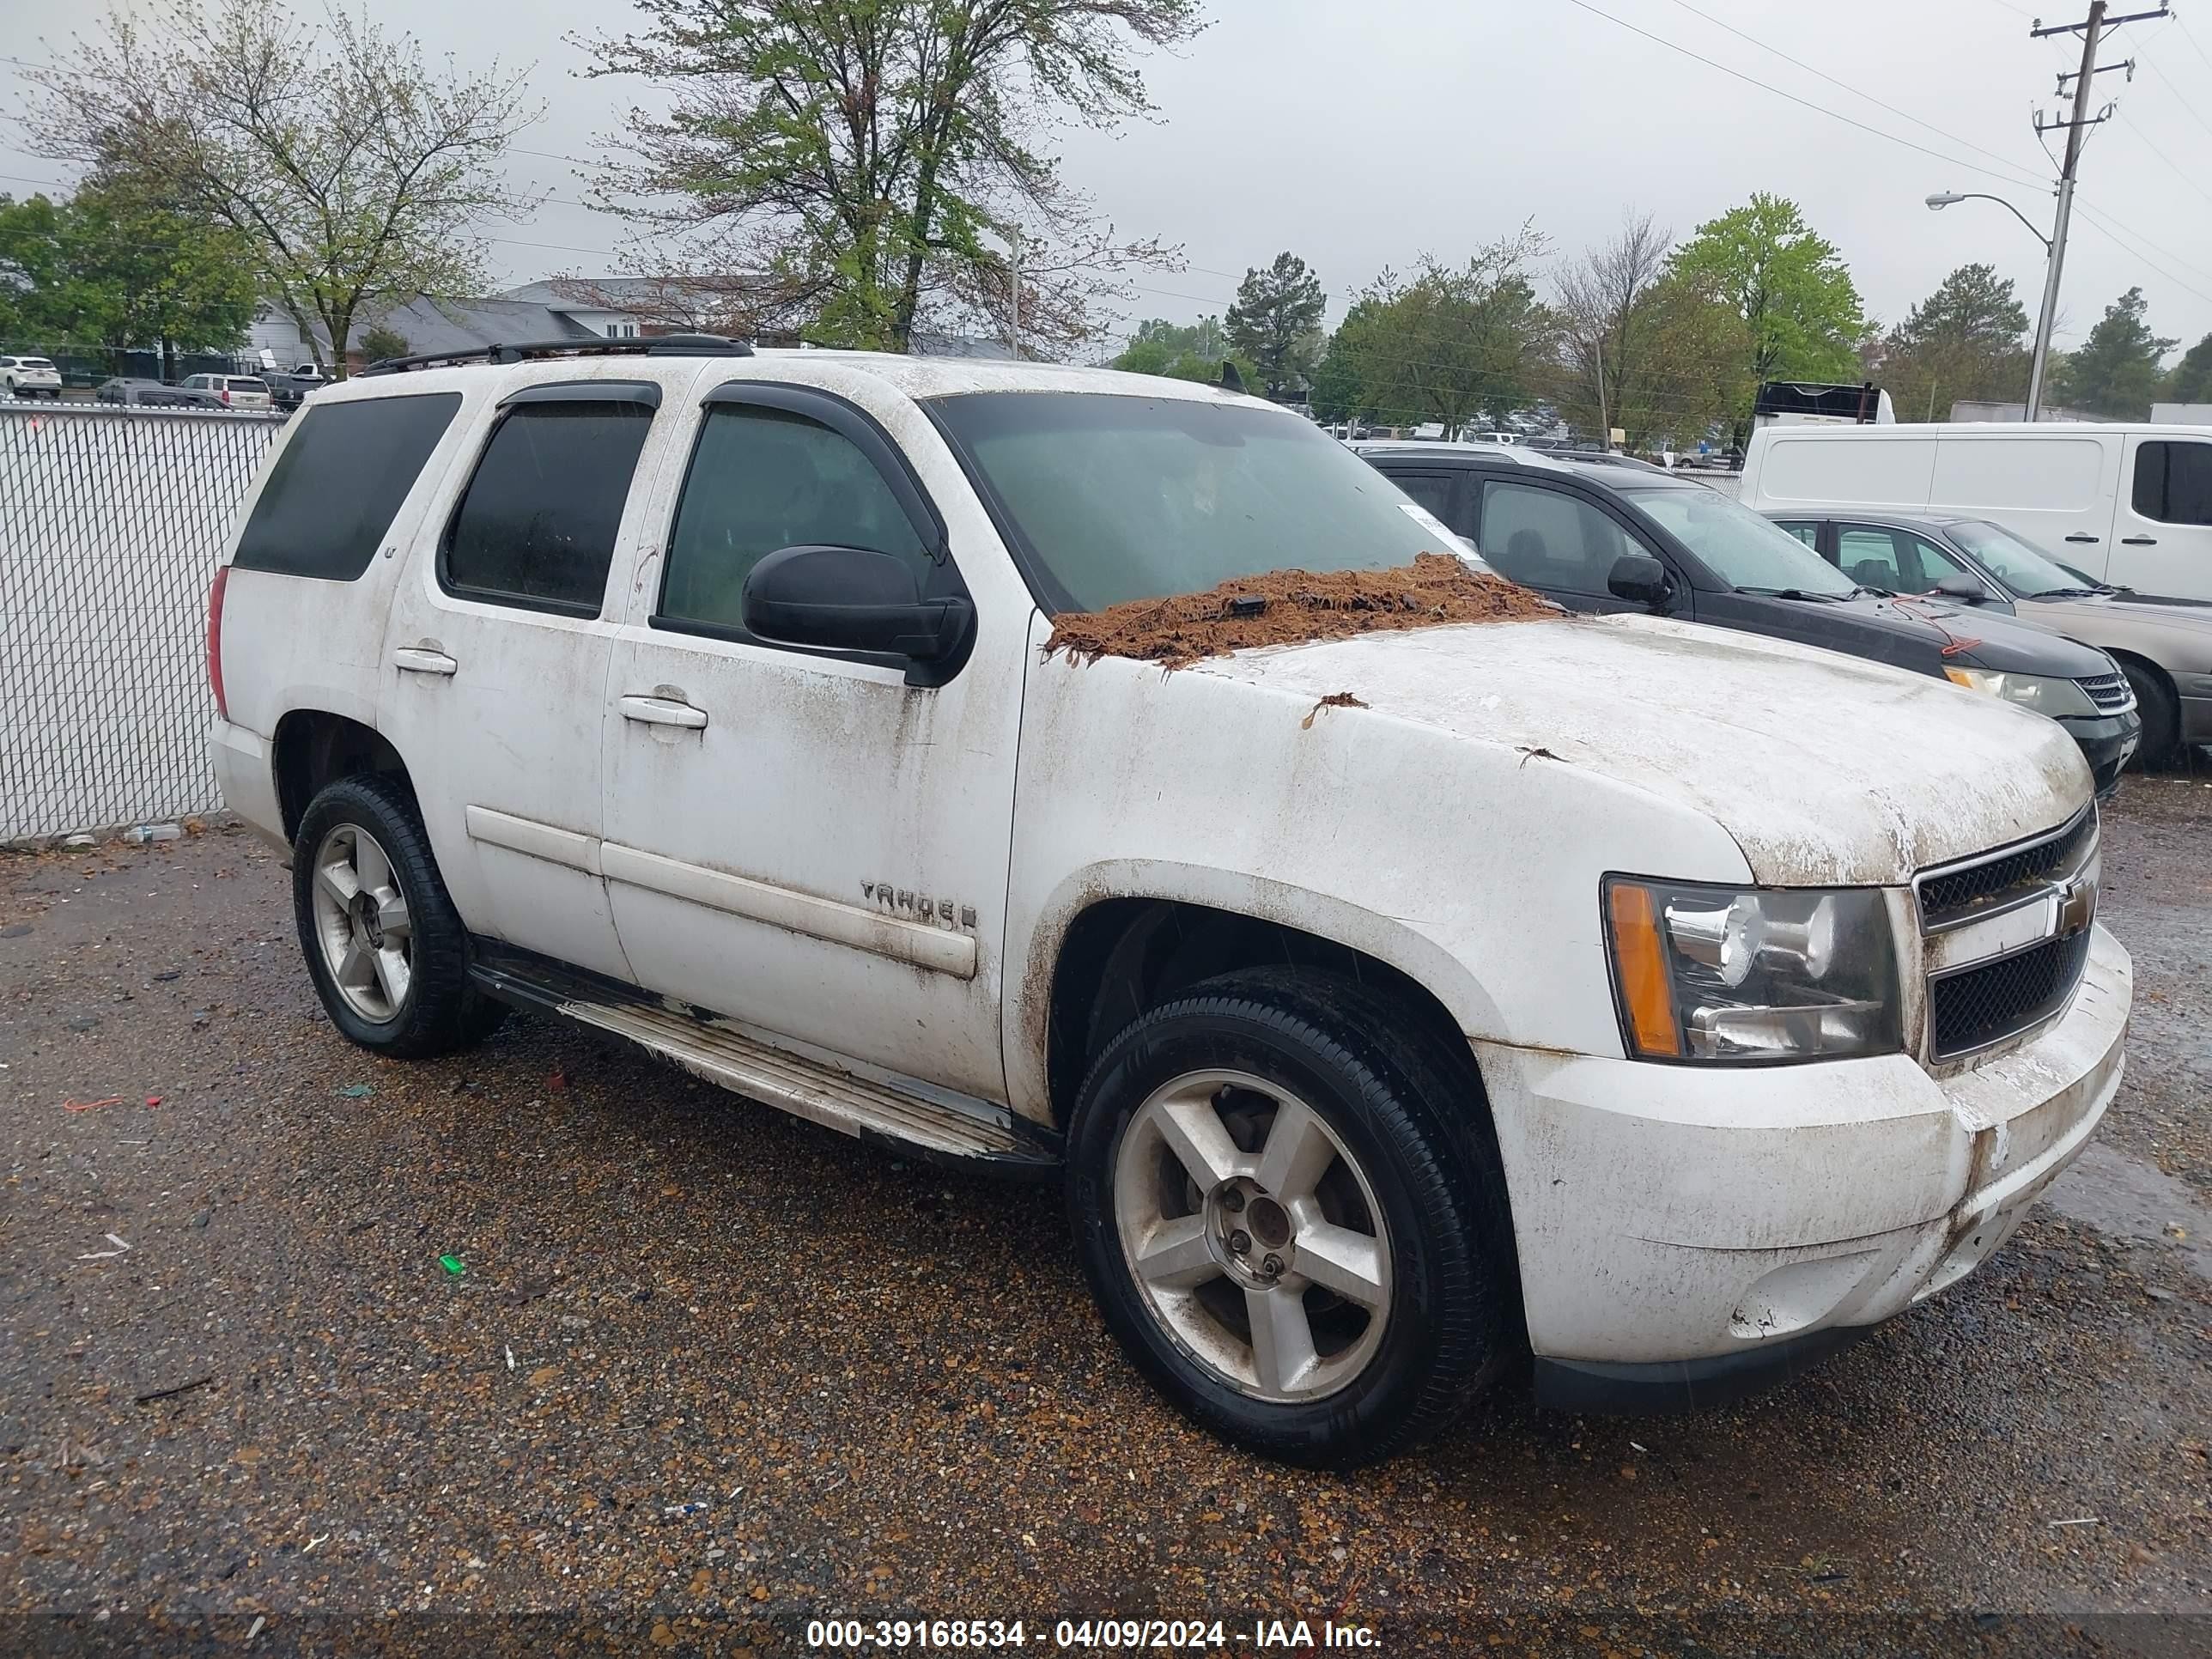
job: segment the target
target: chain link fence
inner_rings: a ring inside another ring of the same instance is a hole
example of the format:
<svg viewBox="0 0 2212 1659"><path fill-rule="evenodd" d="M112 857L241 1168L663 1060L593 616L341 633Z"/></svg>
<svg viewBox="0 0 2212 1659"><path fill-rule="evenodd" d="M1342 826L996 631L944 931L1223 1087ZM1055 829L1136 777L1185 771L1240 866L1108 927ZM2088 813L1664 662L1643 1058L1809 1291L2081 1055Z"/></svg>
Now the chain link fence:
<svg viewBox="0 0 2212 1659"><path fill-rule="evenodd" d="M272 416L0 403L0 842L212 811L222 804L205 755L205 732L215 709L205 672L206 594L235 514L282 420Z"/></svg>

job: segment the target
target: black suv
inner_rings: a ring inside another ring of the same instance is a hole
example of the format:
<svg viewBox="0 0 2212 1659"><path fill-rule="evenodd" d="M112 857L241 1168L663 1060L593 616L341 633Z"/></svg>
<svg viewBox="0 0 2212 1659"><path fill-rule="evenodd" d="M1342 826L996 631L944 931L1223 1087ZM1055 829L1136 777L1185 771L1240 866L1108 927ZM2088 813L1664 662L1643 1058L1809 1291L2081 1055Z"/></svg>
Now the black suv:
<svg viewBox="0 0 2212 1659"><path fill-rule="evenodd" d="M2135 696L2124 676L2104 653L2011 620L1929 599L1903 599L1859 584L1767 520L1707 486L1626 458L1564 459L1523 449L1430 443L1377 443L1356 446L1364 458L1477 549L1490 566L1575 611L1648 611L1842 651L1996 695L2059 720L2083 750L2100 795L2110 793L2142 737Z"/></svg>

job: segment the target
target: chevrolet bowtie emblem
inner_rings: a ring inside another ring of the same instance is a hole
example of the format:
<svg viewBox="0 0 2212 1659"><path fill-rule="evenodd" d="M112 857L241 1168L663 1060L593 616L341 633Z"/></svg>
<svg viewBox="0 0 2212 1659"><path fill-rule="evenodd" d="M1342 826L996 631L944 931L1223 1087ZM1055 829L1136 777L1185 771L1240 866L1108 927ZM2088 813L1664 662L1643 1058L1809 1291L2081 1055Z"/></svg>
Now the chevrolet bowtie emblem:
<svg viewBox="0 0 2212 1659"><path fill-rule="evenodd" d="M2056 933L2060 938L2072 937L2089 927L2094 921L2098 888L2094 878L2087 876L2077 876L2067 883L2060 891Z"/></svg>

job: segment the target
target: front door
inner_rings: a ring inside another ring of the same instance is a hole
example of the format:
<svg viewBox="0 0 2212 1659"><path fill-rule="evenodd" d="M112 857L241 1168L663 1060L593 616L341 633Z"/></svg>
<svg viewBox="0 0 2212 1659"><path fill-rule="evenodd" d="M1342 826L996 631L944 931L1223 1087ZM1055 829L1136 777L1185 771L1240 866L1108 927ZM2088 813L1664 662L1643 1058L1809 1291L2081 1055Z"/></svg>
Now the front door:
<svg viewBox="0 0 2212 1659"><path fill-rule="evenodd" d="M1003 1102L1000 975L1029 599L947 452L915 421L908 442L931 447L926 483L868 416L844 399L803 388L738 380L708 396L686 470L665 480L654 520L668 526L662 557L643 571L614 650L606 728L607 800L602 859L621 941L640 984L735 1020L765 1037ZM744 578L767 553L806 544L865 548L913 562L926 593L972 592L980 618L970 655L943 684L910 684L902 665L786 647L751 634L741 612Z"/></svg>
<svg viewBox="0 0 2212 1659"><path fill-rule="evenodd" d="M604 615L610 567L628 535L625 510L656 419L657 386L605 384L536 386L507 399L477 450L459 464L468 473L436 544L398 586L386 641L385 727L411 770L438 864L461 915L471 929L611 975L628 976L597 864L602 790L601 726L615 621Z"/></svg>
<svg viewBox="0 0 2212 1659"><path fill-rule="evenodd" d="M1573 611L1648 613L1648 603L1622 599L1610 592L1610 575L1619 558L1630 554L1655 554L1644 542L1600 507L1568 490L1490 477L1481 483L1477 544L1486 562L1514 581L1536 589ZM1678 605L1687 603L1688 585L1670 566Z"/></svg>

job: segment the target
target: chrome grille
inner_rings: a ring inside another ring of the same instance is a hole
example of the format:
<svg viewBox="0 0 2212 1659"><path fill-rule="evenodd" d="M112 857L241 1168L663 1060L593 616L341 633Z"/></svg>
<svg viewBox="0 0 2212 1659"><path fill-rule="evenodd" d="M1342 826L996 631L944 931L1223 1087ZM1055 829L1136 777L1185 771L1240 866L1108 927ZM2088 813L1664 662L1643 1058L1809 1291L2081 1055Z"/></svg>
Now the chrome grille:
<svg viewBox="0 0 2212 1659"><path fill-rule="evenodd" d="M1914 883L1928 953L1926 1053L1931 1061L1955 1060L2025 1034L2063 1012L2087 969L2099 872L2100 825L2094 805L2069 823L2026 842L1918 875ZM2023 920L2032 931L2021 939Z"/></svg>
<svg viewBox="0 0 2212 1659"><path fill-rule="evenodd" d="M1985 905L2012 899L2042 884L2055 872L2071 872L2094 851L2099 823L2094 806L2067 825L2016 848L1923 874L1915 883L1924 927L1939 927Z"/></svg>
<svg viewBox="0 0 2212 1659"><path fill-rule="evenodd" d="M2102 713L2124 713L2136 705L2132 688L2123 673L2115 672L2079 679L2076 683Z"/></svg>

